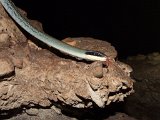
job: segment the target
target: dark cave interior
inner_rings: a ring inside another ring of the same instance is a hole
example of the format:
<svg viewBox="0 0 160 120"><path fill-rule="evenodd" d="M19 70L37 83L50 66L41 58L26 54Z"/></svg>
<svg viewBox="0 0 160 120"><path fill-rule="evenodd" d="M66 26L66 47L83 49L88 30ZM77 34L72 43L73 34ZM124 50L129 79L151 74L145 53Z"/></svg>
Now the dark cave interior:
<svg viewBox="0 0 160 120"><path fill-rule="evenodd" d="M68 37L92 37L98 39L106 40L111 43L115 47L118 52L118 58L125 58L129 56L140 54L147 54L153 52L158 52L160 51L158 42L160 38L159 33L160 29L160 21L159 23L160 16L159 12L160 8L160 2L152 1L141 1L143 0L137 1L129 1L125 0L121 1L92 0L86 1L80 1L68 0L70 1L56 0L53 1L49 0L42 1L28 0L13 0L14 3L19 7L23 9L27 12L30 19L35 19L39 21L43 24L44 31L54 37L58 39L62 39Z"/></svg>

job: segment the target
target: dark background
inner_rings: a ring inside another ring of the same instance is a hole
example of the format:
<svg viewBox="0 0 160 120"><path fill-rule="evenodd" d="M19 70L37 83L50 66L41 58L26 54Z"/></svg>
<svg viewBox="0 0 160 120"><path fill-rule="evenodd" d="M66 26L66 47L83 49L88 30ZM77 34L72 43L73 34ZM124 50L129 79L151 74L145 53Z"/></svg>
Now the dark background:
<svg viewBox="0 0 160 120"><path fill-rule="evenodd" d="M160 37L159 32L160 34L160 1L148 0L121 0L117 1L105 0L40 0L12 0L16 5L21 8L27 12L30 19L35 19L42 22L44 30L47 33L58 39L62 39L68 37L93 37L99 39L105 40L111 43L115 47L118 52L118 57L123 58L133 55L141 54L145 54L153 52L160 52L160 46L159 41Z"/></svg>

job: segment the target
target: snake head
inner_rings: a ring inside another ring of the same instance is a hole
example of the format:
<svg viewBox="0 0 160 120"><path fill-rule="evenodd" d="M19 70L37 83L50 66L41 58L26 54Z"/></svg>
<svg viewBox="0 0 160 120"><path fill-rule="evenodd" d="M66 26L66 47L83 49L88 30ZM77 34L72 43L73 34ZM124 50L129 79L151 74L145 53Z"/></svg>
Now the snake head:
<svg viewBox="0 0 160 120"><path fill-rule="evenodd" d="M101 52L97 51L87 50L85 53L87 57L87 59L95 61L106 61L107 58L105 54Z"/></svg>

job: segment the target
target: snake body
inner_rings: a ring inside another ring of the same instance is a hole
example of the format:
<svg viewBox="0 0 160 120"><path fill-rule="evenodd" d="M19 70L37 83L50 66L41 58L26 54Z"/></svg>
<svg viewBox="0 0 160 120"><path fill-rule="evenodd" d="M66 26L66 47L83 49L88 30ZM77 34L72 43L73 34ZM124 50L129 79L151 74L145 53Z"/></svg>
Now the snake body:
<svg viewBox="0 0 160 120"><path fill-rule="evenodd" d="M52 37L49 35L45 33L41 32L35 28L23 17L22 16L19 12L14 4L11 0L0 0L1 3L5 9L14 20L25 30L33 36L46 44L54 48L59 50L72 56L77 57L83 59L94 61L106 61L106 55L100 52L96 51L80 49L73 46L67 44L57 39Z"/></svg>

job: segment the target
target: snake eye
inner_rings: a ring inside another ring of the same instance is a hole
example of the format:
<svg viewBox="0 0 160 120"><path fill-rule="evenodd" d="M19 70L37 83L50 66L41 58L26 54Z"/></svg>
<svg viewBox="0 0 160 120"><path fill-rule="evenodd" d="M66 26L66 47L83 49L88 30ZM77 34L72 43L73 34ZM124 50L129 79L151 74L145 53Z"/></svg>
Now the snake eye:
<svg viewBox="0 0 160 120"><path fill-rule="evenodd" d="M84 53L87 55L89 55L101 57L105 57L106 55L98 51L95 51L89 50Z"/></svg>

